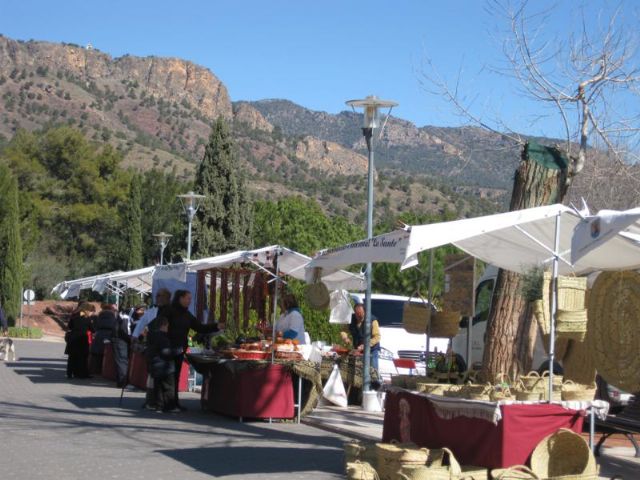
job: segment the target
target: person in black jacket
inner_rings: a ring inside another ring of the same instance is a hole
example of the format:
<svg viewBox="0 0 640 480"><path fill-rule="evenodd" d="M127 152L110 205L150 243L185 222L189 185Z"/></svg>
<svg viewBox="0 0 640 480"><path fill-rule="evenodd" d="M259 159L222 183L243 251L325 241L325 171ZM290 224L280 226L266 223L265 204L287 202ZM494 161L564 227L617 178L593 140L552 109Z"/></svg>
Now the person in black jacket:
<svg viewBox="0 0 640 480"><path fill-rule="evenodd" d="M94 306L83 301L71 315L68 325L68 330L65 336L67 342L66 351L68 353L67 370L67 378L90 378L88 367L88 360L90 347L89 336L93 330L92 319L91 315L95 310Z"/></svg>
<svg viewBox="0 0 640 480"><path fill-rule="evenodd" d="M169 311L169 320L168 337L172 348L181 348L184 353L188 347L188 335L190 328L199 333L206 334L218 331L220 326L216 323L204 324L198 321L195 316L190 313L189 308L192 298L192 294L186 290L176 290L172 302L171 308ZM182 410L186 409L179 405L178 393L180 372L184 357L183 353L175 357L175 391L176 405Z"/></svg>
<svg viewBox="0 0 640 480"><path fill-rule="evenodd" d="M154 320L157 329L150 331L147 338L147 348L146 353L149 373L153 379L154 385L154 397L156 410L166 412L178 412L181 410L177 406L175 392L175 357L181 356L183 352L182 348L172 348L171 343L167 334L169 325L169 320L165 317L159 317Z"/></svg>
<svg viewBox="0 0 640 480"><path fill-rule="evenodd" d="M113 351L113 357L116 369L116 383L118 388L122 388L128 383L128 368L129 346L130 341L129 332L129 317L122 311L116 314L116 321L115 321L111 339Z"/></svg>
<svg viewBox="0 0 640 480"><path fill-rule="evenodd" d="M91 354L91 371L96 374L100 374L102 370L102 364L104 352L104 347L105 341L110 341L116 320L116 309L115 305L106 303L101 305L101 310L94 322L95 334L92 341L90 350Z"/></svg>

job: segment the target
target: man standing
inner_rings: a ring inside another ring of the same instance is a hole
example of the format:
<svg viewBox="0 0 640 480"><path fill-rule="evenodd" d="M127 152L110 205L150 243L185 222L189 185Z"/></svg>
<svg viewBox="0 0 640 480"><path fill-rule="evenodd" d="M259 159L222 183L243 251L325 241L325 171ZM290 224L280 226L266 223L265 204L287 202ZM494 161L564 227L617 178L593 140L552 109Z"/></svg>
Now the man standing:
<svg viewBox="0 0 640 480"><path fill-rule="evenodd" d="M359 302L354 306L354 312L349 327L350 339L346 331L341 333L342 340L346 343L351 344L361 352L364 350L364 332L365 308L363 303ZM381 337L378 319L373 315L371 315L371 336L370 343L371 365L377 372L378 370Z"/></svg>

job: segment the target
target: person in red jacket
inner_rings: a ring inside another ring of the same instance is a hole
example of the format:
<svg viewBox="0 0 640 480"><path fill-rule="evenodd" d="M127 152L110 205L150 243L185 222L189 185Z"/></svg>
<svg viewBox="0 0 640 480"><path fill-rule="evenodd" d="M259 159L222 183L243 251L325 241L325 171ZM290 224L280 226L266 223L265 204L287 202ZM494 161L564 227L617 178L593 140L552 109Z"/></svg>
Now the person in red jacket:
<svg viewBox="0 0 640 480"><path fill-rule="evenodd" d="M169 321L168 336L171 348L176 349L182 349L182 352L186 352L188 345L188 335L191 328L199 333L206 334L218 331L220 328L218 323L203 324L188 310L192 300L192 293L186 290L176 290L174 294L171 306L168 313ZM180 410L187 410L179 404L178 394L180 373L185 353L175 356L175 398L176 404Z"/></svg>

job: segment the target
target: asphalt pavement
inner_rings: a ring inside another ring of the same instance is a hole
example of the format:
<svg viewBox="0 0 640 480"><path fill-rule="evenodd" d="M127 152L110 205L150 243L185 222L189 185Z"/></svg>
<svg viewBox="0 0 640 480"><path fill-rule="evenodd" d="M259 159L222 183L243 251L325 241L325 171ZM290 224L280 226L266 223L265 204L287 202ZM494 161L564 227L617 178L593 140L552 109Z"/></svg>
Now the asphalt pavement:
<svg viewBox="0 0 640 480"><path fill-rule="evenodd" d="M216 478L231 479L326 479L343 478L343 458L342 447L345 437L304 425L258 421L239 423L236 419L205 413L200 410L198 393L181 394L181 402L190 410L177 414L163 414L141 410L145 395L139 391L126 391L122 407L118 405L120 393L111 383L98 378L83 380L68 380L65 375L66 358L63 354L64 343L18 340L16 344L18 358L16 362L0 362L0 476L1 480L18 479L51 479L78 480L124 479L183 480Z"/></svg>

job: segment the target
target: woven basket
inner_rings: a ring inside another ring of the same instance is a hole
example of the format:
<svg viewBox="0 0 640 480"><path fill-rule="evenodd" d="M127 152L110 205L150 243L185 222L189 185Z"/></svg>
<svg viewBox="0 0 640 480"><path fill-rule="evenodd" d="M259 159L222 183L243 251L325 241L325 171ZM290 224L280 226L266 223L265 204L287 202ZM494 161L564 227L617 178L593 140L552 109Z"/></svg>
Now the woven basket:
<svg viewBox="0 0 640 480"><path fill-rule="evenodd" d="M431 460L431 455L428 465L415 466L404 466L400 472L397 478L408 480L482 480L488 479L487 469L482 467L468 466L461 467L452 452L446 448L431 451L437 459ZM443 464L448 462L448 466Z"/></svg>
<svg viewBox="0 0 640 480"><path fill-rule="evenodd" d="M455 337L458 333L461 316L460 312L456 311L452 311L450 312L435 312L431 317L430 334L432 337L449 338Z"/></svg>
<svg viewBox="0 0 640 480"><path fill-rule="evenodd" d="M517 401L540 401L543 392L536 391L516 390L515 395Z"/></svg>
<svg viewBox="0 0 640 480"><path fill-rule="evenodd" d="M377 470L381 480L395 480L399 471L405 466L425 465L428 459L429 454L429 450L424 448L419 448L413 443L402 444L398 443L376 443Z"/></svg>
<svg viewBox="0 0 640 480"><path fill-rule="evenodd" d="M518 465L503 469L495 469L491 471L491 478L494 480L529 480L527 479L539 480L540 478L531 470L527 467L523 465Z"/></svg>
<svg viewBox="0 0 640 480"><path fill-rule="evenodd" d="M640 344L640 273L632 271L622 272L603 272L598 275L591 289L589 297L589 319L587 339L590 353L596 370L608 383L628 392L640 392L640 356L637 349Z"/></svg>
<svg viewBox="0 0 640 480"><path fill-rule="evenodd" d="M494 387L490 394L490 400L495 402L507 400L511 400L513 398L509 387Z"/></svg>
<svg viewBox="0 0 640 480"><path fill-rule="evenodd" d="M485 400L490 401L490 396L494 386L488 383L486 384L466 384L462 386L462 390L464 398L475 400Z"/></svg>
<svg viewBox="0 0 640 480"><path fill-rule="evenodd" d="M306 300L310 307L319 310L323 310L328 308L330 303L330 295L328 289L325 284L321 282L319 282L308 285L305 291L305 296Z"/></svg>
<svg viewBox="0 0 640 480"><path fill-rule="evenodd" d="M346 468L347 480L381 480L375 469L369 464L370 463L357 461L353 462L347 463Z"/></svg>
<svg viewBox="0 0 640 480"><path fill-rule="evenodd" d="M345 466L349 463L353 463L357 461L368 463L375 468L377 460L376 453L375 442L367 443L359 441L350 441L344 443L344 450Z"/></svg>
<svg viewBox="0 0 640 480"><path fill-rule="evenodd" d="M551 401L561 401L562 399L561 390L562 392L563 379L562 375L555 374L553 377L553 392L551 397ZM544 393L542 399L545 400L549 399L549 371L544 371L541 377L543 380L542 384Z"/></svg>
<svg viewBox="0 0 640 480"><path fill-rule="evenodd" d="M424 301L421 303L407 301L404 305L402 319L404 328L408 333L419 334L426 334L431 313L431 309L428 303Z"/></svg>
<svg viewBox="0 0 640 480"><path fill-rule="evenodd" d="M537 371L531 371L526 375L520 375L519 379L522 389L529 391L538 391L542 392L544 389L543 383L544 379L539 375Z"/></svg>
<svg viewBox="0 0 640 480"><path fill-rule="evenodd" d="M558 310L556 329L558 337L570 338L579 342L583 341L586 335L588 318L586 309L574 311Z"/></svg>
<svg viewBox="0 0 640 480"><path fill-rule="evenodd" d="M455 385L447 383L429 383L417 382L417 390L423 393L435 395L444 395L444 392L449 390Z"/></svg>
<svg viewBox="0 0 640 480"><path fill-rule="evenodd" d="M588 385L577 384L570 380L567 380L562 386L561 397L563 401L592 401L594 398L598 387L594 384Z"/></svg>
<svg viewBox="0 0 640 480"><path fill-rule="evenodd" d="M585 301L587 285L587 277L558 276L558 293L557 302L558 314L562 311L567 312L574 312L585 311ZM538 320L542 331L544 335L550 335L551 313L551 282L552 276L550 272L545 272L543 276L543 292L542 305L538 304L534 305L534 314ZM572 326L579 329L578 323ZM587 331L585 322L583 331ZM560 318L558 318L558 324L560 324Z"/></svg>
<svg viewBox="0 0 640 480"><path fill-rule="evenodd" d="M536 447L531 457L531 468L535 474L542 478L548 478L568 480L588 480L597 478L597 468L595 459L586 441L578 434L568 429L561 429L555 433L543 439Z"/></svg>
<svg viewBox="0 0 640 480"><path fill-rule="evenodd" d="M443 395L446 397L459 398L464 398L465 393L464 393L463 389L463 385L454 385L452 384L450 388L446 390L445 390Z"/></svg>

